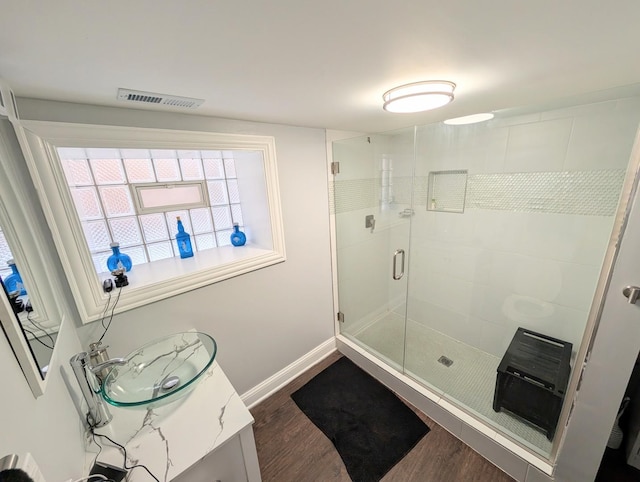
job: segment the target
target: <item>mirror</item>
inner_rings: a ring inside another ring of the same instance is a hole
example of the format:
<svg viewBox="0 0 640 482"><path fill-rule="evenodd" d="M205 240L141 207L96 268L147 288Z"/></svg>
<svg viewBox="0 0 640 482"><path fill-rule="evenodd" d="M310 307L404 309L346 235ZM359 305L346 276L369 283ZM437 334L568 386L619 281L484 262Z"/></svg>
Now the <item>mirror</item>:
<svg viewBox="0 0 640 482"><path fill-rule="evenodd" d="M0 326L9 343L14 354L26 379L35 397L43 395L45 387L45 377L37 362L28 340L12 308L11 303L6 295L4 289L0 289Z"/></svg>
<svg viewBox="0 0 640 482"><path fill-rule="evenodd" d="M60 270L56 262L57 256L35 187L29 173L28 166L19 143L20 129L16 116L12 93L0 79L0 277L2 284L0 291L0 325L35 397L43 395L47 381L47 368L55 358L55 347L66 310L62 288L51 281Z"/></svg>
<svg viewBox="0 0 640 482"><path fill-rule="evenodd" d="M59 323L55 321L43 320L34 306L29 296L29 291L21 276L0 225L0 284L3 290L0 294L5 296L12 311L5 316L15 318L20 332L29 346L29 352L36 364L39 375L44 381L52 357L59 329ZM6 260L6 256L12 256Z"/></svg>

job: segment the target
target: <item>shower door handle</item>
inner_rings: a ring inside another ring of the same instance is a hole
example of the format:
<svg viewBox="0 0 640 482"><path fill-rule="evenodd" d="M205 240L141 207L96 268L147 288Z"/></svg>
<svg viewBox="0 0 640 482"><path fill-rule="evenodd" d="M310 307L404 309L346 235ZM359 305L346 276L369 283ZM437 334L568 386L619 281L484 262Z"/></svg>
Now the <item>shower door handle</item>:
<svg viewBox="0 0 640 482"><path fill-rule="evenodd" d="M405 257L405 252L403 249L399 249L395 251L393 258L393 279L395 280L399 280L403 277L404 273ZM401 271L399 275L397 273L397 259L398 255L401 255Z"/></svg>

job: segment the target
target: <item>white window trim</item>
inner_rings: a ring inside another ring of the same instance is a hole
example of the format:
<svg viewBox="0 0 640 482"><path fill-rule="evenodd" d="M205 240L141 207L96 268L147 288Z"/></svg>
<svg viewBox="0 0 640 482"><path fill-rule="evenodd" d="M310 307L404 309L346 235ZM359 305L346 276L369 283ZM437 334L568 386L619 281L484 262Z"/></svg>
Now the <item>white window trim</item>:
<svg viewBox="0 0 640 482"><path fill-rule="evenodd" d="M83 323L99 320L109 296L102 290L102 281L96 273L56 150L57 147L77 147L230 150L258 151L262 153L271 236L270 248L246 246L241 249L226 247L198 252L198 262L186 263L173 258L135 266L133 270L142 271L147 282L133 284L122 289L115 313L119 313L286 260L279 191L274 137L112 126L78 124L42 121L20 121L16 129L35 185Z"/></svg>

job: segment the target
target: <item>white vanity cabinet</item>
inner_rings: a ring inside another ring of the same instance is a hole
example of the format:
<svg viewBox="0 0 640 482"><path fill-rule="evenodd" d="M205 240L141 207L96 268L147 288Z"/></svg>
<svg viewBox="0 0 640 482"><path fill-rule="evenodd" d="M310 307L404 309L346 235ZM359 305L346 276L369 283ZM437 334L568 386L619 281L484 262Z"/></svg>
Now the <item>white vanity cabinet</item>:
<svg viewBox="0 0 640 482"><path fill-rule="evenodd" d="M215 361L192 392L170 404L156 408L112 408L113 422L97 431L124 445L127 450L128 465L143 464L162 482L257 482L261 481L253 430L253 418L218 364ZM103 449L97 460L122 468L122 452L101 438ZM152 479L143 468L136 468L129 472L127 480L131 482L147 482ZM95 453L87 452L87 474L91 467Z"/></svg>
<svg viewBox="0 0 640 482"><path fill-rule="evenodd" d="M226 482L248 482L260 479L259 468L256 473L251 473L251 467L248 460L255 452L255 444L251 427L246 427L238 436L233 437L193 466L172 480L175 482L211 482L215 481ZM252 447L251 445L243 450L243 437L247 437L250 433Z"/></svg>

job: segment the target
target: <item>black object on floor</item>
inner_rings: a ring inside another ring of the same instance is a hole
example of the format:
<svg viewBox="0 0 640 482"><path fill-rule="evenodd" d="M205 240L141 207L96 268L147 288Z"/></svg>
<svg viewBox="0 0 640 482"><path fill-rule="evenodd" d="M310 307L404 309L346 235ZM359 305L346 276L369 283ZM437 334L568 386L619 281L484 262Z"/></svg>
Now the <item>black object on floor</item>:
<svg viewBox="0 0 640 482"><path fill-rule="evenodd" d="M290 396L307 416L333 443L344 463L347 471L354 482L377 482L397 463L403 458L430 429L423 421L392 392L345 357L335 362Z"/></svg>
<svg viewBox="0 0 640 482"><path fill-rule="evenodd" d="M640 470L628 465L627 465L625 452L623 448L619 449L613 449L606 447L595 481L596 482L636 482L640 480Z"/></svg>
<svg viewBox="0 0 640 482"><path fill-rule="evenodd" d="M503 408L523 418L544 430L549 440L553 440L571 370L570 363L572 348L571 343L519 327L516 332L497 370L493 407L494 411L499 412Z"/></svg>

